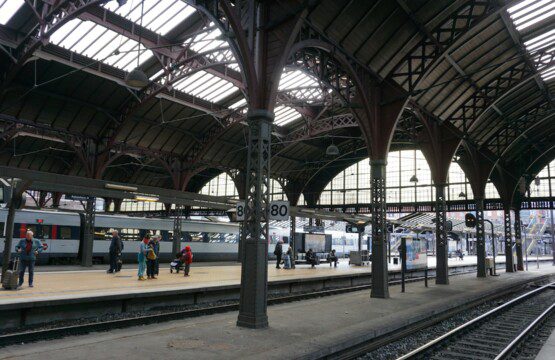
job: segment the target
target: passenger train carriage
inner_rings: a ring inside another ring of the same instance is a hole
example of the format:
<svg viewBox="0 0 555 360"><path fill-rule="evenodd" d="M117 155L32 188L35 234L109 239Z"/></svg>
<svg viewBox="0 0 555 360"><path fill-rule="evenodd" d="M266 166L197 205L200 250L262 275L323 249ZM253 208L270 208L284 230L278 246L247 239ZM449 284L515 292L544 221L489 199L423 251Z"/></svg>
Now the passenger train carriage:
<svg viewBox="0 0 555 360"><path fill-rule="evenodd" d="M39 263L77 263L80 242L83 237L83 214L75 212L28 210L16 211L12 248L13 252L19 240L25 237L26 230L32 230L37 238L43 243L44 250L39 259ZM172 247L174 219L146 218L101 214L95 214L95 226L93 252L93 260L97 263L107 263L112 228L118 230L124 245L122 257L125 262L136 262L139 242L146 233L160 234L162 238L160 260L165 262L173 260ZM195 261L237 261L239 226L235 223L189 220L182 220L181 228L182 232L181 248L187 245L191 246L195 255ZM343 231L329 229L324 232L332 237L332 246L340 256L358 248L358 234L347 233ZM270 227L269 255L272 259L275 245L279 240L283 240L285 244L289 243L289 228ZM5 225L7 214L7 209L0 209L0 252L4 247ZM408 235L416 236L416 233L391 233L391 252L396 253L401 237ZM432 232L421 232L420 236L426 238L431 245ZM361 248L367 249L368 235L364 235ZM450 250L457 247L456 241L450 241Z"/></svg>

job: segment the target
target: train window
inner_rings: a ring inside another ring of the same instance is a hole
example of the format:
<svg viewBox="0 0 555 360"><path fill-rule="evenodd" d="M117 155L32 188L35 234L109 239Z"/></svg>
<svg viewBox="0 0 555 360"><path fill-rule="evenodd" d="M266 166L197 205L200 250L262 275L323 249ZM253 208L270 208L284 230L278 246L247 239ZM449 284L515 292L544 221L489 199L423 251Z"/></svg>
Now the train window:
<svg viewBox="0 0 555 360"><path fill-rule="evenodd" d="M111 229L105 228L94 227L94 239L97 240L106 240L110 238L110 235L109 230Z"/></svg>
<svg viewBox="0 0 555 360"><path fill-rule="evenodd" d="M71 228L70 226L59 226L58 229L58 239L66 240L67 239L72 239Z"/></svg>
<svg viewBox="0 0 555 360"><path fill-rule="evenodd" d="M39 225L41 235L41 239L51 239L51 235L52 227L51 225L41 225L40 227Z"/></svg>
<svg viewBox="0 0 555 360"><path fill-rule="evenodd" d="M0 236L4 237L5 235L4 230L5 232L5 224L4 222L0 222Z"/></svg>

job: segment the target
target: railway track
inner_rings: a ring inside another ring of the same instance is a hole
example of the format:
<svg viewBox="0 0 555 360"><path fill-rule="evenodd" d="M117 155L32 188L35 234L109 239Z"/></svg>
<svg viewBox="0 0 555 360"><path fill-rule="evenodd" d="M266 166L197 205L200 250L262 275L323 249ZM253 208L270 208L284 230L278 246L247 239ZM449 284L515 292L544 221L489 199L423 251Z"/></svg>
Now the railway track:
<svg viewBox="0 0 555 360"><path fill-rule="evenodd" d="M535 330L545 322L552 318L555 308L555 283L551 283L526 293L469 321L464 324L429 342L401 357L397 360L420 359L448 360L453 359L499 359L519 358L519 353L527 353L521 351L521 345Z"/></svg>
<svg viewBox="0 0 555 360"><path fill-rule="evenodd" d="M171 311L155 314L103 321L99 321L54 327L46 327L42 329L11 333L0 335L0 347L16 344L59 338L71 335L79 335L92 332L113 330L114 329L157 323L232 311L237 311L239 307L238 302L229 304L212 306L206 308ZM304 293L294 294L278 297L268 298L268 305L272 305L321 297L357 291L370 289L372 285L360 285L355 286ZM424 277L409 278L404 281L407 283L418 282L425 281ZM476 272L472 270L451 274L451 276L458 275L462 275ZM391 285L399 285L401 280L393 280L388 283ZM436 278L429 275L428 280Z"/></svg>

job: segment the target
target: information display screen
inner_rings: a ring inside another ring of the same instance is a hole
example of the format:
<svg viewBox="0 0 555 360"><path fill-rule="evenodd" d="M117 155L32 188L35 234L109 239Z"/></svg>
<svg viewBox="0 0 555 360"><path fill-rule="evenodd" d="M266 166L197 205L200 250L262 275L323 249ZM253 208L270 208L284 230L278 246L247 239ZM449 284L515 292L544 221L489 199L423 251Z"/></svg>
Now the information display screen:
<svg viewBox="0 0 555 360"><path fill-rule="evenodd" d="M422 269L427 267L427 259L426 240L416 239L409 237L405 238L406 243L407 261L406 266L407 270L416 269Z"/></svg>
<svg viewBox="0 0 555 360"><path fill-rule="evenodd" d="M326 239L325 234L304 234L304 252L308 251L308 249L312 249L314 253L321 253L326 252Z"/></svg>

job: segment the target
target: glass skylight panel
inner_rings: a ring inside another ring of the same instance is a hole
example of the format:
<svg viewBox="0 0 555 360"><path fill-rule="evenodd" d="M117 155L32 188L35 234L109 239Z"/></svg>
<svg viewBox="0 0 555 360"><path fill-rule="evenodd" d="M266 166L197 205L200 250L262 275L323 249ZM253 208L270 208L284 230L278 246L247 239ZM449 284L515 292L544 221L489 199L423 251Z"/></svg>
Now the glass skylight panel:
<svg viewBox="0 0 555 360"><path fill-rule="evenodd" d="M520 31L543 20L555 15L555 0L526 0L512 7L507 10L516 28Z"/></svg>
<svg viewBox="0 0 555 360"><path fill-rule="evenodd" d="M229 108L233 109L237 109L238 108L246 105L247 103L247 102L245 98L242 98L242 99L230 105Z"/></svg>
<svg viewBox="0 0 555 360"><path fill-rule="evenodd" d="M283 71L278 89L286 92L293 96L296 99L303 100L307 102L311 102L322 99L324 96L324 92L318 81L314 78L299 70L292 70L288 71Z"/></svg>
<svg viewBox="0 0 555 360"><path fill-rule="evenodd" d="M52 43L85 56L129 72L137 66L138 48L139 43L102 26L89 21L84 21L77 19L73 19L64 25L52 35L51 40ZM153 55L151 51L141 46L140 64ZM117 49L118 54L115 53Z"/></svg>
<svg viewBox="0 0 555 360"><path fill-rule="evenodd" d="M294 109L289 107L283 106L277 106L274 111L275 115L275 119L274 124L276 125L283 126L292 122L300 118L301 114Z"/></svg>
<svg viewBox="0 0 555 360"><path fill-rule="evenodd" d="M512 7L507 10L514 24L519 32L532 25L551 17L555 17L555 0L525 0ZM545 81L555 78L555 66L548 67L547 63L551 61L552 55L555 50L555 28L548 31L541 32L534 37L524 42L524 46L529 53L532 59L537 65L537 70L541 72L541 78Z"/></svg>
<svg viewBox="0 0 555 360"><path fill-rule="evenodd" d="M102 6L107 9L138 24L141 24L141 6L143 11L142 23L143 27L147 28L159 34L164 35L196 11L194 8L188 5L182 0L143 0L144 4L141 5L141 1L137 0L128 0L126 4L122 6L118 5L117 1L110 1Z"/></svg>
<svg viewBox="0 0 555 360"><path fill-rule="evenodd" d="M223 49L204 55L208 58L220 62L234 62L226 65L237 71L240 71L232 52L229 48L228 43L222 37L222 33L218 28L214 26L214 23L210 23L205 32L202 32L185 42L184 46L189 46L194 52L201 53L216 49Z"/></svg>
<svg viewBox="0 0 555 360"><path fill-rule="evenodd" d="M0 24L5 25L13 16L24 4L24 0L0 0Z"/></svg>
<svg viewBox="0 0 555 360"><path fill-rule="evenodd" d="M174 84L174 88L176 89L211 102L217 102L239 90L237 87L228 81L220 78L204 71L199 71Z"/></svg>

